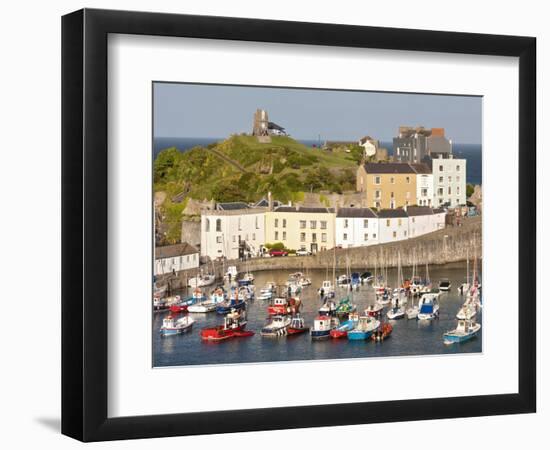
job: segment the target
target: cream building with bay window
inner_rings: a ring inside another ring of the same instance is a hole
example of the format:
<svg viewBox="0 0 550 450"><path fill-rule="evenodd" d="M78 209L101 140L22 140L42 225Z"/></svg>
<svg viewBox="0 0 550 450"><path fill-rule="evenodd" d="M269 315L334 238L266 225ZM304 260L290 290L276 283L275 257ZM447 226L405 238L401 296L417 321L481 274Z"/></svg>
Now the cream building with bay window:
<svg viewBox="0 0 550 450"><path fill-rule="evenodd" d="M286 248L294 250L304 249L316 254L316 252L330 249L334 247L335 225L335 214L333 209L321 207L313 207L279 206L265 213L265 243L272 243L280 242L284 244Z"/></svg>

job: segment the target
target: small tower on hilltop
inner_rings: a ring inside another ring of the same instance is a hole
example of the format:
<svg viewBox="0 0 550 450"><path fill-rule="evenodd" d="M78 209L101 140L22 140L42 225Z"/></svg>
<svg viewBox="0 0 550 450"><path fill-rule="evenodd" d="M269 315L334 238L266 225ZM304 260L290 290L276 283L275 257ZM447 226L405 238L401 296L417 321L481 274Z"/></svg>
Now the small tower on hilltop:
<svg viewBox="0 0 550 450"><path fill-rule="evenodd" d="M256 136L268 136L268 131L269 123L267 111L258 108L254 114L254 119L252 135Z"/></svg>

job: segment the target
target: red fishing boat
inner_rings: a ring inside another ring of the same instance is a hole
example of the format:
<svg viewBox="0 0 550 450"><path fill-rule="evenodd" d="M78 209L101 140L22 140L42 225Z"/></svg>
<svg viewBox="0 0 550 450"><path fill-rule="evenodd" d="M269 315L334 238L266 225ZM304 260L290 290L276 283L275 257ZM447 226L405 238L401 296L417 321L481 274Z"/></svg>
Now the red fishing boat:
<svg viewBox="0 0 550 450"><path fill-rule="evenodd" d="M255 332L246 330L245 329L247 322L244 312L240 314L238 311L234 311L224 316L224 324L216 327L204 328L201 331L201 339L207 341L220 341L236 337L246 337L253 336Z"/></svg>
<svg viewBox="0 0 550 450"><path fill-rule="evenodd" d="M289 336L303 333L309 331L309 327L307 327L306 328L304 319L303 319L299 314L293 317L292 318L291 322L287 330L287 336Z"/></svg>
<svg viewBox="0 0 550 450"><path fill-rule="evenodd" d="M292 297L288 299L284 297L276 297L268 307L267 311L269 315L284 315L291 314L293 315L298 313L301 303L299 299Z"/></svg>
<svg viewBox="0 0 550 450"><path fill-rule="evenodd" d="M376 331L372 333L371 338L373 340L377 342L381 342L382 341L391 335L393 328L391 324L387 323L382 323Z"/></svg>

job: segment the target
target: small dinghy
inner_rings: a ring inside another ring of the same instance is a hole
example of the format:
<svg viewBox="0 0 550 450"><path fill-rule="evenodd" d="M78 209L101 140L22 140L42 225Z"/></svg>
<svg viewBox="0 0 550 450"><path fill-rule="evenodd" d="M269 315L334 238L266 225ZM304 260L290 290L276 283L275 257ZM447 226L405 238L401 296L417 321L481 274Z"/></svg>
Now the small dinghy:
<svg viewBox="0 0 550 450"><path fill-rule="evenodd" d="M391 324L387 323L382 323L379 328L372 333L371 338L373 340L376 342L380 342L384 340L390 336L393 330L393 328Z"/></svg>
<svg viewBox="0 0 550 450"><path fill-rule="evenodd" d="M443 292L449 292L451 288L451 283L449 279L445 278L441 280L439 284L439 290Z"/></svg>

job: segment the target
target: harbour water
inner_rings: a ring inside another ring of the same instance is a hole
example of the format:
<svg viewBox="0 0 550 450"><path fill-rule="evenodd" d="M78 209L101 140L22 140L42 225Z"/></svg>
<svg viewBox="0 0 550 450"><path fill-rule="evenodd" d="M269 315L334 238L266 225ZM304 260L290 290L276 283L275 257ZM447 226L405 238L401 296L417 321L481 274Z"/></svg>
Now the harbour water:
<svg viewBox="0 0 550 450"><path fill-rule="evenodd" d="M450 292L440 295L440 318L430 322L404 319L392 321L393 331L391 337L379 344L372 341L349 341L345 339L331 339L324 341L312 341L308 332L290 337L269 338L263 337L259 333L266 320L268 301L257 300L249 301L247 307L248 329L257 333L251 337L236 338L215 343L200 341L200 330L205 327L217 326L223 324L223 317L213 312L206 314L190 314L196 320L190 333L162 338L159 332L163 319L169 312L157 312L152 316L153 367L217 364L225 364L357 358L469 353L482 352L482 330L476 338L467 342L448 346L443 344L443 333L456 327L456 314L465 299L459 295L457 287L466 280L466 263L430 268L430 275L435 287L441 278L448 278L452 283ZM300 298L302 302L301 313L306 321L306 326L311 326L321 304L317 291L323 280L332 278L332 271L316 270L306 274L313 281L311 286L303 288ZM266 271L254 273L257 293L269 280L283 286L291 271ZM371 285L364 285L353 293L353 302L358 305L358 312L362 312L366 306L375 302L375 295ZM389 270L388 275L390 286L396 286L396 270ZM343 298L348 292L346 288L337 288L335 301ZM404 268L405 277L411 276L411 268ZM477 313L477 322L482 323L481 311ZM179 295L186 296L188 292L182 291ZM383 321L387 320L385 307ZM419 275L425 275L422 267ZM209 293L214 286L206 288ZM337 275L345 272L337 270Z"/></svg>

